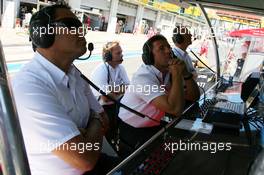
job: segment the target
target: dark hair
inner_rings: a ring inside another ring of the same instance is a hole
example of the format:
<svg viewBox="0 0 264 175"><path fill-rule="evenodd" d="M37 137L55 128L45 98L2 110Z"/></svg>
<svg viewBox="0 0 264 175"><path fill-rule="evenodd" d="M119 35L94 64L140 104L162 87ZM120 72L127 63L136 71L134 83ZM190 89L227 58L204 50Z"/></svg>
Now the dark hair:
<svg viewBox="0 0 264 175"><path fill-rule="evenodd" d="M166 40L167 41L166 37L165 37L162 35L155 35L148 39L148 41L146 43L149 45L151 50L153 49L153 43L156 41L162 40Z"/></svg>
<svg viewBox="0 0 264 175"><path fill-rule="evenodd" d="M71 9L65 2L61 2L50 6L45 7L41 9L37 12L33 14L30 20L29 26L29 30L30 38L32 41L33 50L35 51L37 47L41 47L46 48L52 45L54 41L54 35L45 35L42 37L37 36L39 35L34 35L34 28L39 27L49 27L47 26L53 22L56 17L55 15L57 9Z"/></svg>
<svg viewBox="0 0 264 175"><path fill-rule="evenodd" d="M40 20L49 21L49 22L54 20L55 18L55 16L56 10L61 8L64 9L69 9L69 10L71 9L69 5L66 3L56 3L56 4L49 6L43 8L38 11L32 15L31 19L30 20L30 24L35 21L38 20Z"/></svg>
<svg viewBox="0 0 264 175"><path fill-rule="evenodd" d="M163 40L167 41L167 39L162 35L155 35L153 36L146 41L143 46L143 51L142 58L143 62L147 65L152 65L154 64L154 60L152 51L153 47L153 43L157 41Z"/></svg>
<svg viewBox="0 0 264 175"><path fill-rule="evenodd" d="M176 26L173 30L173 34L172 39L175 44L178 43L179 44L183 43L184 38L183 37L181 34L181 28L182 30L183 26Z"/></svg>

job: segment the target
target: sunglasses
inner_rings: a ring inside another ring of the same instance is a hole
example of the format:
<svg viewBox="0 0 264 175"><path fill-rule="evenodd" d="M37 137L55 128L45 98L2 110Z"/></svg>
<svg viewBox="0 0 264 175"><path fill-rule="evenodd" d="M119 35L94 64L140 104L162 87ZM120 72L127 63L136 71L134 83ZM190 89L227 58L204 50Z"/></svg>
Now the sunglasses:
<svg viewBox="0 0 264 175"><path fill-rule="evenodd" d="M83 25L80 20L79 20L75 18L64 18L57 20L53 21L52 25L53 23L55 26L62 27L68 27L66 28L71 29L75 28L78 29L78 28L83 26Z"/></svg>

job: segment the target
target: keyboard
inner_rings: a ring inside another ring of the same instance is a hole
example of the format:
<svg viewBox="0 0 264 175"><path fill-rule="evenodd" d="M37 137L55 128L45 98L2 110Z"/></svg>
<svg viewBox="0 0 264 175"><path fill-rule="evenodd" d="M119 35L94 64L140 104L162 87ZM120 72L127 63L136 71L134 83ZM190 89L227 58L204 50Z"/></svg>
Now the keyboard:
<svg viewBox="0 0 264 175"><path fill-rule="evenodd" d="M221 109L226 110L232 113L235 113L243 115L245 111L245 104L243 103L236 103L225 101L224 102L222 101L218 102L214 105L214 108L218 108Z"/></svg>
<svg viewBox="0 0 264 175"><path fill-rule="evenodd" d="M200 112L202 117L204 117L207 113L209 109L215 105L218 101L218 99L217 98L213 98L211 99L206 99L204 103L200 106Z"/></svg>

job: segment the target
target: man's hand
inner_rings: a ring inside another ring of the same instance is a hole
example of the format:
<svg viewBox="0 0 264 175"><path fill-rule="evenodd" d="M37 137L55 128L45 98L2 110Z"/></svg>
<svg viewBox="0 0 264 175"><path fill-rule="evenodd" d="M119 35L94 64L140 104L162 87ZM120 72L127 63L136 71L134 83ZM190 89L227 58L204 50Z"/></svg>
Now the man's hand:
<svg viewBox="0 0 264 175"><path fill-rule="evenodd" d="M185 64L184 61L183 61L179 59L174 59L170 60L168 64L169 64L169 71L172 75L173 76L183 76L183 75L187 69Z"/></svg>

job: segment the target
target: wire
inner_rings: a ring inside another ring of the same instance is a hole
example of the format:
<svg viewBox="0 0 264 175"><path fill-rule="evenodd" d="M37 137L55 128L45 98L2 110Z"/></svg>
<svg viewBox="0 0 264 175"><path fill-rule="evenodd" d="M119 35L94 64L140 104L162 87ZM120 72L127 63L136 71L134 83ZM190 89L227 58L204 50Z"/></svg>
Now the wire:
<svg viewBox="0 0 264 175"><path fill-rule="evenodd" d="M190 51L201 63L209 69L212 73L216 74L217 73L213 70L199 58L191 49Z"/></svg>
<svg viewBox="0 0 264 175"><path fill-rule="evenodd" d="M204 96L203 100L204 102L202 103L205 103L206 95L205 91L203 87L198 86L203 92L203 96ZM199 101L200 101L200 100L199 99Z"/></svg>
<svg viewBox="0 0 264 175"><path fill-rule="evenodd" d="M147 115L141 113L127 106L122 103L121 103L117 100L108 95L98 87L85 76L82 74L81 73L81 78L82 78L90 85L102 95L106 97L110 100L117 104L121 107L122 107L127 110L143 118L145 118L145 117L159 124L160 126L160 121L157 120L152 118Z"/></svg>

